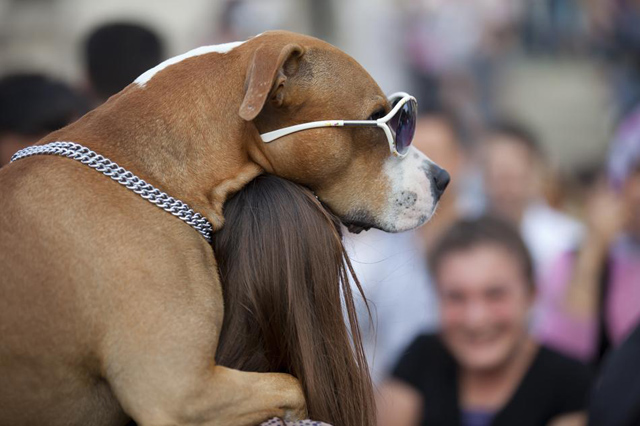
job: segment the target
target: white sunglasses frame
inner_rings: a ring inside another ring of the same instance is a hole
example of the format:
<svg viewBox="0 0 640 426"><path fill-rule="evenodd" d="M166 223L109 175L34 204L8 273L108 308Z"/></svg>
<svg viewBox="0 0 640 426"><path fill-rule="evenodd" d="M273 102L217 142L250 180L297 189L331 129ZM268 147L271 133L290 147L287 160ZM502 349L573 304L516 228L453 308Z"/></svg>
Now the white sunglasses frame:
<svg viewBox="0 0 640 426"><path fill-rule="evenodd" d="M260 135L261 138L264 143L269 143L284 136L301 131L310 129L326 127L354 127L358 126L367 127L379 127L384 131L388 141L390 152L395 156L403 158L408 154L408 150L403 154L399 153L396 148L395 135L387 123L391 120L406 103L411 101L415 102L417 109L417 102L416 98L404 92L397 92L390 95L387 100L392 101L400 97L400 101L392 108L390 112L380 119L374 120L329 120L317 121L299 124L268 132Z"/></svg>

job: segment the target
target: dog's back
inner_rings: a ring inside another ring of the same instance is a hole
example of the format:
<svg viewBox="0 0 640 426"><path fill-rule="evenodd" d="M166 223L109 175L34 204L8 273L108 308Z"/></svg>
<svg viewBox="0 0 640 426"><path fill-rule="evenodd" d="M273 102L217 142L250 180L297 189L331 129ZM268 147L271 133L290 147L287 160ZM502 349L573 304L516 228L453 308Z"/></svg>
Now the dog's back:
<svg viewBox="0 0 640 426"><path fill-rule="evenodd" d="M84 256L91 256L91 242L80 238L88 220L86 208L80 204L91 201L81 194L73 199L73 206L63 192L74 191L70 182L91 178L90 171L61 158L41 157L19 161L0 170L0 197L3 201L0 223L0 332L0 425L36 425L44 418L50 419L50 424L112 424L117 417L125 418L106 383L98 379L100 365L96 348L101 334L100 324L87 324L86 306L97 301L86 300L92 292L79 287L83 281L91 287L89 276L100 272L83 263Z"/></svg>
<svg viewBox="0 0 640 426"><path fill-rule="evenodd" d="M0 198L3 202L0 217L0 396L0 425L34 425L46 418L48 425L122 425L128 419L104 377L108 368L115 375L109 356L120 349L120 342L139 322L139 312L151 315L162 300L189 299L190 306L197 309L199 299L205 302L213 295L184 293L189 284L158 287L159 282L207 284L207 292L215 275L213 262L189 252L196 248L211 251L205 240L180 221L92 169L73 160L54 156L39 156L16 161L0 170Z"/></svg>

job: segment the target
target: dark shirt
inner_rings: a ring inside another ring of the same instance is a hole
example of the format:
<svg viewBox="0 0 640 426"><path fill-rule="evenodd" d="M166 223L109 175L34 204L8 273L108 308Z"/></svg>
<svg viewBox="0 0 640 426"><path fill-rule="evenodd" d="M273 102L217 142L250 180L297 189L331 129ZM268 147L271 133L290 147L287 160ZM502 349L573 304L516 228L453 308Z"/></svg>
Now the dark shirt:
<svg viewBox="0 0 640 426"><path fill-rule="evenodd" d="M519 385L505 406L495 413L490 426L545 426L551 420L560 415L586 410L591 378L590 370L585 366L543 346L541 346ZM462 426L462 412L459 406L457 368L455 361L436 335L424 335L417 337L404 353L392 374L395 378L406 383L415 389L424 397L424 407L422 426Z"/></svg>
<svg viewBox="0 0 640 426"><path fill-rule="evenodd" d="M589 426L636 426L640 424L640 370L637 365L640 358L640 323L628 338L615 350L606 357L599 376L592 392L589 417Z"/></svg>

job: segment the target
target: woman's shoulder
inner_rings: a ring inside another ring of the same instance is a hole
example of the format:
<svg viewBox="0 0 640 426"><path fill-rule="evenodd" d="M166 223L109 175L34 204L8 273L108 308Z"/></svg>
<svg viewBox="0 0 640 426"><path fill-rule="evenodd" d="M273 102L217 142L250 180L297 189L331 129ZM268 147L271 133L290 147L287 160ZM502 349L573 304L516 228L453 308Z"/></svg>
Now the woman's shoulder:
<svg viewBox="0 0 640 426"><path fill-rule="evenodd" d="M555 377L555 381L563 381L567 379L580 379L588 384L591 380L592 376L592 372L590 368L582 362L564 355L546 346L541 344L538 357L537 365L541 373Z"/></svg>
<svg viewBox="0 0 640 426"><path fill-rule="evenodd" d="M553 405L559 408L560 412L566 413L585 410L592 382L593 374L590 368L586 365L545 346L541 346L536 360L530 371L532 379L530 383L534 389L530 390L537 394L544 395L550 400L554 401Z"/></svg>
<svg viewBox="0 0 640 426"><path fill-rule="evenodd" d="M451 358L443 343L439 335L435 333L426 333L418 335L406 349L402 353L401 358L410 357L419 357L424 360L427 359L431 360L442 358Z"/></svg>
<svg viewBox="0 0 640 426"><path fill-rule="evenodd" d="M398 362L392 372L392 376L420 388L427 382L432 383L436 383L440 381L439 379L449 375L454 369L454 362L437 334L423 334L416 337L413 341L402 353ZM431 380L425 381L426 377Z"/></svg>
<svg viewBox="0 0 640 426"><path fill-rule="evenodd" d="M494 424L519 424L517 419L527 418L529 422L521 424L547 424L550 420L562 415L579 412L586 410L591 380L591 373L588 367L549 348L540 346L534 359L528 371L508 405L501 411Z"/></svg>
<svg viewBox="0 0 640 426"><path fill-rule="evenodd" d="M391 374L393 379L398 380L410 386L419 392L425 400L436 406L450 407L455 398L456 374L455 362L448 352L440 338L437 334L424 334L416 337L404 352Z"/></svg>

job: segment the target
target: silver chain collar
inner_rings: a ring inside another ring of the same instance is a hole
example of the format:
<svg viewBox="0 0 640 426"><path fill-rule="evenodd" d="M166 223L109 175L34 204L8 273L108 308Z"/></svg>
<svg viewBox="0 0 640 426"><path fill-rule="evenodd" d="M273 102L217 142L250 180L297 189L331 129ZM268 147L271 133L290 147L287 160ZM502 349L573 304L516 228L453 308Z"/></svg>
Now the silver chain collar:
<svg viewBox="0 0 640 426"><path fill-rule="evenodd" d="M134 192L155 205L187 223L199 232L207 241L211 243L213 228L210 222L200 214L191 209L188 205L166 194L110 160L84 146L71 142L53 142L48 144L28 147L19 151L12 156L11 162L35 155L59 155L76 160L100 172Z"/></svg>

